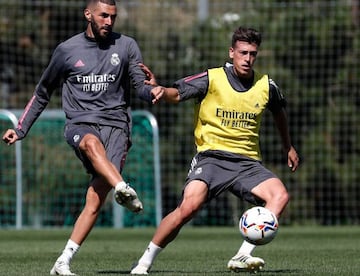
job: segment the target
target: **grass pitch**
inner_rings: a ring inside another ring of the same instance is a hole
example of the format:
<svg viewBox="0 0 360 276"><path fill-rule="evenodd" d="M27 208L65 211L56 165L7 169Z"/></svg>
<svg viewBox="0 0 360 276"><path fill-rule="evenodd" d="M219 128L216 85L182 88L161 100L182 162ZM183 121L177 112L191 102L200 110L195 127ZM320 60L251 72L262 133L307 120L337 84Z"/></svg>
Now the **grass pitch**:
<svg viewBox="0 0 360 276"><path fill-rule="evenodd" d="M305 275L360 275L360 226L334 227L321 227L317 226L297 227L282 226L274 241L267 245L258 247L252 255L262 257L266 263L264 270L257 274L266 276ZM237 252L242 240L240 235L235 227L194 227L186 226L181 232L177 239L172 243L159 255L152 268L150 275L174 276L181 275L238 275L227 270L227 261ZM73 261L71 269L79 275L94 275L103 276L128 275L133 262L139 258L150 240L154 231L154 228L112 229L95 228L86 241ZM47 230L0 230L0 275L14 276L27 275L48 275L52 265L67 241L71 229L49 229Z"/></svg>

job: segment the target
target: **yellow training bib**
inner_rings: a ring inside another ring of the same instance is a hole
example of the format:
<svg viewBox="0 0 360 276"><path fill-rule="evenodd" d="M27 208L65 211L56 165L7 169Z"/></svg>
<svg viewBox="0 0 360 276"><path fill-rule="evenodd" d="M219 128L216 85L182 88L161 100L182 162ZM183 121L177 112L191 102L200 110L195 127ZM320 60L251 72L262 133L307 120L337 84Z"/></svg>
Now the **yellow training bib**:
<svg viewBox="0 0 360 276"><path fill-rule="evenodd" d="M208 150L222 150L247 156L256 159L260 161L261 157L259 146L259 131L262 115L265 109L269 99L269 81L267 75L259 75L256 71L253 85L248 91L242 92L238 92L232 88L222 67L221 68L208 69L209 79L209 87L205 98L196 106L195 115L195 141L198 152Z"/></svg>

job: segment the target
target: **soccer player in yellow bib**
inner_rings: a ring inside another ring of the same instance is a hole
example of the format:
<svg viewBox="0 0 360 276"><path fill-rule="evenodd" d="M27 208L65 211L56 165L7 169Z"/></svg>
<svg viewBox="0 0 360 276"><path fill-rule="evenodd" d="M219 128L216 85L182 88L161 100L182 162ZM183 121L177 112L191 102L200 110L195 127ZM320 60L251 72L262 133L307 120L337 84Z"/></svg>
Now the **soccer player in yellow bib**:
<svg viewBox="0 0 360 276"><path fill-rule="evenodd" d="M229 55L231 62L222 67L209 69L205 72L181 79L175 82L172 88L158 86L154 75L148 67L141 65L154 87L151 92L154 104L162 100L175 103L192 98L197 98L195 117L195 142L197 149L197 153L192 160L189 173L186 179L181 200L177 208L167 215L161 222L144 253L131 270L131 274L141 275L148 274L156 256L176 237L183 225L192 219L204 204L215 198L221 193L227 191L255 205L265 206L279 217L288 203L289 197L287 190L281 180L261 163L261 155L259 145L259 130L263 112L267 108L272 112L275 123L279 131L283 148L287 155L287 164L292 171L297 170L299 163L299 157L291 142L285 106L285 99L275 82L266 75L261 74L253 69L261 41L261 35L256 29L239 27L233 34ZM258 257L253 257L252 253L256 246L244 240L238 251L228 262L228 269L235 271L245 271L256 272L262 269L265 264L264 260Z"/></svg>

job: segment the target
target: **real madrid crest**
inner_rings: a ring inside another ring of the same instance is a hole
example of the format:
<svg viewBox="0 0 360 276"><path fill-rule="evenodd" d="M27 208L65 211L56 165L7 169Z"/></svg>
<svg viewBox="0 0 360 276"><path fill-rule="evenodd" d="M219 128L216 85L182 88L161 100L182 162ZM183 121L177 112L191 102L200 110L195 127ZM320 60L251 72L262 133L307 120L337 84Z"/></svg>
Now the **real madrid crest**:
<svg viewBox="0 0 360 276"><path fill-rule="evenodd" d="M117 53L113 53L111 57L111 60L110 61L113 66L119 65L120 63L120 59Z"/></svg>

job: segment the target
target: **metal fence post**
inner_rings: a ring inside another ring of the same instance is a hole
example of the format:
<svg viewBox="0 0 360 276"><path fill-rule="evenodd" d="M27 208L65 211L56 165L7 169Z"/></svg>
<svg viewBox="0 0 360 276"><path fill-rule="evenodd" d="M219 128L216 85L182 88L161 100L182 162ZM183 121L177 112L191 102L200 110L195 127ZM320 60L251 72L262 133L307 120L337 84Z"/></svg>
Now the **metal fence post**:
<svg viewBox="0 0 360 276"><path fill-rule="evenodd" d="M15 149L16 171L16 229L22 229L22 154L21 141L17 141L15 144ZM17 118L14 113L11 112L7 110L0 109L0 115L3 115L9 119L12 123L14 128L17 126L18 122Z"/></svg>

